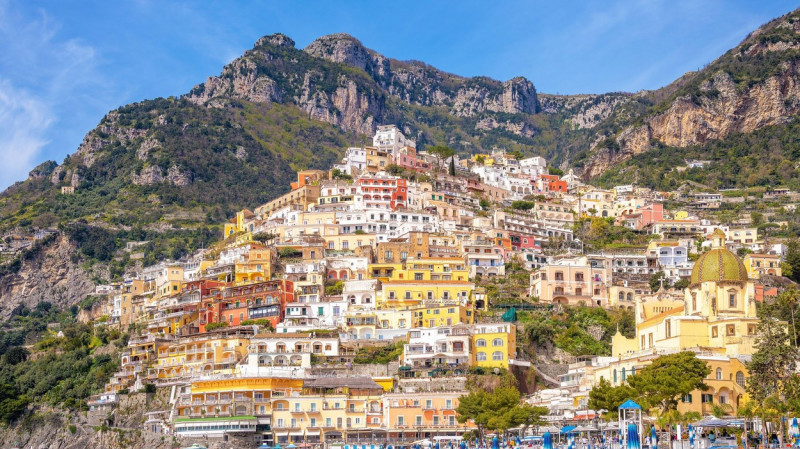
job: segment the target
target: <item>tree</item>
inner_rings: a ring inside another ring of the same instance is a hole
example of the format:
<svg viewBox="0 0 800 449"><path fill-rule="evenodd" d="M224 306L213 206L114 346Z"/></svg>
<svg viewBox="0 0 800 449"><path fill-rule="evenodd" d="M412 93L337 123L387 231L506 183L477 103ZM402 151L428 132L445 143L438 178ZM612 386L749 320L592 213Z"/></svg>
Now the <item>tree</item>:
<svg viewBox="0 0 800 449"><path fill-rule="evenodd" d="M530 409L520 405L520 394L516 387L500 387L491 392L481 389L473 391L466 395L460 397L457 411L457 419L461 423L471 420L475 423L481 441L487 430L499 432L518 425L530 425L535 423L543 413L539 410ZM518 408L525 408L523 411Z"/></svg>
<svg viewBox="0 0 800 449"><path fill-rule="evenodd" d="M682 290L688 287L688 286L690 282L689 278L682 278L678 281L676 282L671 286L675 289Z"/></svg>
<svg viewBox="0 0 800 449"><path fill-rule="evenodd" d="M563 176L564 174L563 170L553 166L548 166L548 174L551 175Z"/></svg>
<svg viewBox="0 0 800 449"><path fill-rule="evenodd" d="M549 414L549 411L547 407L535 406L525 403L516 406L509 411L509 415L510 427L515 427L522 426L524 435L528 427L533 426L540 426L546 422L541 417Z"/></svg>
<svg viewBox="0 0 800 449"><path fill-rule="evenodd" d="M605 417L613 416L618 411L618 407L628 399L636 397L636 392L633 388L626 384L615 387L611 386L608 380L603 378L590 392L588 406L591 409L596 411L605 410Z"/></svg>
<svg viewBox="0 0 800 449"><path fill-rule="evenodd" d="M657 409L664 413L677 408L678 399L694 390L705 391L708 387L703 381L710 372L710 368L692 352L685 351L679 353L661 356L655 359L652 364L647 366L636 374L627 378L628 383L636 390L638 402L646 409Z"/></svg>
<svg viewBox="0 0 800 449"><path fill-rule="evenodd" d="M750 213L751 221L751 225L755 227L757 227L764 223L764 217L762 213L760 212L755 211Z"/></svg>
<svg viewBox="0 0 800 449"><path fill-rule="evenodd" d="M454 176L456 175L455 163L455 159L454 157L450 157L450 162L448 172L449 175Z"/></svg>
<svg viewBox="0 0 800 449"><path fill-rule="evenodd" d="M274 240L278 236L276 234L264 232L260 232L252 235L252 239L263 244L265 244L270 241Z"/></svg>
<svg viewBox="0 0 800 449"><path fill-rule="evenodd" d="M785 322L779 321L779 309L781 301L785 301L789 298L796 298L797 294L793 289L779 296L778 301L771 303L765 302L759 309L759 322L754 353L750 362L746 363L750 375L746 388L751 398L761 405L761 418L766 419L773 415L783 416L788 411L800 412L800 381L795 371L800 358L800 354L797 347L791 344L790 335L786 330ZM782 445L783 423L781 419L781 444ZM772 410L777 413L768 413Z"/></svg>
<svg viewBox="0 0 800 449"><path fill-rule="evenodd" d="M438 170L441 171L443 170L443 164L447 159L455 154L454 150L446 146L432 146L427 149L427 153L432 156L436 157L437 161Z"/></svg>
<svg viewBox="0 0 800 449"><path fill-rule="evenodd" d="M787 252L784 260L786 265L790 267L789 274L784 273L784 276L788 277L796 282L800 282L800 243L795 237L789 240L787 247Z"/></svg>
<svg viewBox="0 0 800 449"><path fill-rule="evenodd" d="M655 292L659 290L662 285L666 288L670 287L669 281L663 271L659 271L650 276L649 284L651 291Z"/></svg>

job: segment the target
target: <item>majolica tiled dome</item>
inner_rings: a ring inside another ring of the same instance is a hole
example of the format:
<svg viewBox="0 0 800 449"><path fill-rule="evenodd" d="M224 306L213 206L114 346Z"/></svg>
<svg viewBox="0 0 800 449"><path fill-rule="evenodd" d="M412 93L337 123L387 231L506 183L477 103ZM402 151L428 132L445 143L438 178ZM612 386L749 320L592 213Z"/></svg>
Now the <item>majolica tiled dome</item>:
<svg viewBox="0 0 800 449"><path fill-rule="evenodd" d="M725 248L715 248L700 256L694 265L691 276L691 284L711 281L715 282L722 281L747 281L748 277L746 269L742 261L732 252Z"/></svg>

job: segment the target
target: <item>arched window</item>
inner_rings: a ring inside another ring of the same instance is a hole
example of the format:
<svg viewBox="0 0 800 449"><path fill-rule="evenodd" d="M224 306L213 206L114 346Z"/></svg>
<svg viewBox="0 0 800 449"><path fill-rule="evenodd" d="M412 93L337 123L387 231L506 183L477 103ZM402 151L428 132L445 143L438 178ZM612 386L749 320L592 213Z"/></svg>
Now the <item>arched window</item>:
<svg viewBox="0 0 800 449"><path fill-rule="evenodd" d="M486 345L486 340L484 339L480 339L476 340L476 346L479 347L485 347Z"/></svg>
<svg viewBox="0 0 800 449"><path fill-rule="evenodd" d="M626 379L626 368L623 368L621 373L621 377L622 381L625 381Z"/></svg>
<svg viewBox="0 0 800 449"><path fill-rule="evenodd" d="M617 381L617 371L615 368L613 371L613 382L616 383Z"/></svg>
<svg viewBox="0 0 800 449"><path fill-rule="evenodd" d="M632 293L628 292L630 293L627 293L627 301L632 301Z"/></svg>
<svg viewBox="0 0 800 449"><path fill-rule="evenodd" d="M723 372L721 368L717 368L715 374L716 380L723 380Z"/></svg>
<svg viewBox="0 0 800 449"><path fill-rule="evenodd" d="M503 346L503 340L500 338L494 338L492 342L492 346L498 347L499 346Z"/></svg>
<svg viewBox="0 0 800 449"><path fill-rule="evenodd" d="M502 361L504 358L503 353L500 351L495 351L494 353L493 351L492 360L495 361Z"/></svg>
<svg viewBox="0 0 800 449"><path fill-rule="evenodd" d="M478 352L476 355L476 360L479 361L486 361L487 357L485 352Z"/></svg>
<svg viewBox="0 0 800 449"><path fill-rule="evenodd" d="M625 299L625 294L623 292L619 292L618 296L618 300L620 301L624 301Z"/></svg>
<svg viewBox="0 0 800 449"><path fill-rule="evenodd" d="M737 384L741 386L741 387L745 387L745 379L744 375L742 371L738 371L736 374L736 378L735 379Z"/></svg>

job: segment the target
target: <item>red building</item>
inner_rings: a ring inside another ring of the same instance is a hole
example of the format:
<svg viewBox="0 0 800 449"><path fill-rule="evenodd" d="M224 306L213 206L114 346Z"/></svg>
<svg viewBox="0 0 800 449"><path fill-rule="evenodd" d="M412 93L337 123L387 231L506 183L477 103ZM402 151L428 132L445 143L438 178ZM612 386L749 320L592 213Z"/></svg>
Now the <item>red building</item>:
<svg viewBox="0 0 800 449"><path fill-rule="evenodd" d="M274 328L283 320L285 313L285 304L294 301L294 285L292 281L277 280L247 285L229 287L211 290L208 297L203 299L203 311L201 315L201 332L205 332L205 324L217 322L226 322L230 326L238 326L244 321L249 320L268 319Z"/></svg>
<svg viewBox="0 0 800 449"><path fill-rule="evenodd" d="M375 207L395 210L406 207L408 194L407 181L401 178L385 177L363 177L358 179L358 184L361 190L365 207Z"/></svg>
<svg viewBox="0 0 800 449"><path fill-rule="evenodd" d="M562 180L556 175L548 175L542 174L537 182L537 186L540 191L567 193L568 187L567 182Z"/></svg>
<svg viewBox="0 0 800 449"><path fill-rule="evenodd" d="M427 162L417 157L416 148L407 146L399 150L394 156L394 163L402 167L420 171L426 171L430 169L430 164Z"/></svg>

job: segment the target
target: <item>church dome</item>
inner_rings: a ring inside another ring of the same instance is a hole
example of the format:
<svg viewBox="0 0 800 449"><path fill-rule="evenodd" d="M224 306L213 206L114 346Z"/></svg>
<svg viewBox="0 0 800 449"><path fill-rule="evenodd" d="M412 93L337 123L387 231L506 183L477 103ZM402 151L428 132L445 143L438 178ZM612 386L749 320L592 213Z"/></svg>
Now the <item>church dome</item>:
<svg viewBox="0 0 800 449"><path fill-rule="evenodd" d="M741 259L728 249L724 248L714 248L700 256L694 265L691 276L691 284L706 282L733 281L747 281L748 277L746 269Z"/></svg>

